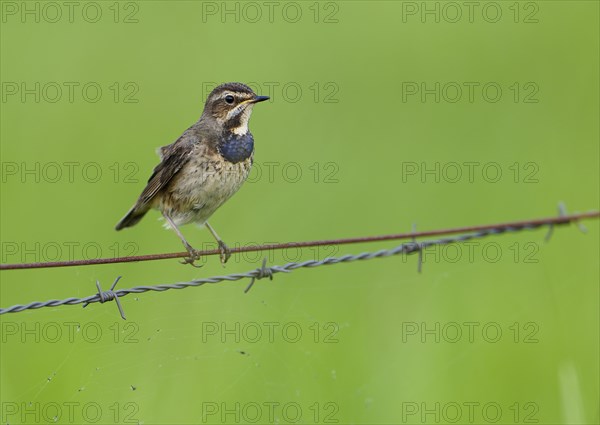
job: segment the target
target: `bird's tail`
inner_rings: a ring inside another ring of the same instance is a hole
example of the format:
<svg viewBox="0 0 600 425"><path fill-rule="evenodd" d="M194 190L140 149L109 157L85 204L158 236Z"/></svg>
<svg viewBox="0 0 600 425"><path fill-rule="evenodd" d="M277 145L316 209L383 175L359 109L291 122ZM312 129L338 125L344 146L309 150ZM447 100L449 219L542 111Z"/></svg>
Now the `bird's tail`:
<svg viewBox="0 0 600 425"><path fill-rule="evenodd" d="M141 205L135 204L128 212L117 224L115 228L117 231L125 228L133 226L139 222L149 210L151 208L147 205Z"/></svg>

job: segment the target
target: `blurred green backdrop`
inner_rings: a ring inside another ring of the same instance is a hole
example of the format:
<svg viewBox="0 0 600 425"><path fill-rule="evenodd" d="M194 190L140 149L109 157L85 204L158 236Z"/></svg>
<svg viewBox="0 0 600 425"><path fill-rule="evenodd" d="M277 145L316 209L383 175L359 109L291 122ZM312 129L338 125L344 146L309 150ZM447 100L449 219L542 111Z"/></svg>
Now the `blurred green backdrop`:
<svg viewBox="0 0 600 425"><path fill-rule="evenodd" d="M181 251L177 236L162 229L155 211L134 228L117 233L112 228L138 196L157 159L155 148L170 143L200 115L205 96L216 82L244 81L273 99L256 107L250 126L256 138L256 166L250 181L210 221L230 246L380 234L451 227L555 215L559 200L573 212L599 208L599 134L598 1L488 2L406 2L384 1L289 2L113 1L81 2L2 2L1 47L2 263ZM259 282L245 295L246 281L123 298L127 321L121 321L114 303L40 309L2 316L1 379L2 423L423 423L599 423L598 222L591 221L584 236L573 227L556 229L550 243L544 243L544 230L482 240L468 247L428 250L422 275L416 272L416 258L394 258L300 271ZM167 283L255 269L267 254L270 265L394 246L386 243L235 256L223 270L214 256L200 270L167 261L1 273L1 306L92 295L98 278L105 289L121 274L120 288ZM209 232L188 225L182 230L197 248L214 248Z"/></svg>

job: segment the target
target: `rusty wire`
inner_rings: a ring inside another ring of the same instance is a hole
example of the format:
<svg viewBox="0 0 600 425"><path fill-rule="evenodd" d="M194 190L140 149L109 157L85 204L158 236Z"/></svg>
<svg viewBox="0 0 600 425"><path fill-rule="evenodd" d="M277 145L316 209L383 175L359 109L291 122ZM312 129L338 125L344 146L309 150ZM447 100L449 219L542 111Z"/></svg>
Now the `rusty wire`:
<svg viewBox="0 0 600 425"><path fill-rule="evenodd" d="M529 229L544 226L551 226L572 223L580 220L600 217L600 211L593 211L584 213L566 214L562 208L560 216L538 219L509 222L488 225L470 226L436 230L393 234L374 236L284 243L239 247L230 249L231 254L247 252L278 250L292 248L301 248L323 246L331 246L349 244L409 239L412 240L423 237L448 235L489 230L502 228L507 229ZM31 269L109 264L160 260L189 257L188 251L171 253L92 259L64 261L5 264L0 264L0 270ZM198 251L200 257L221 254L219 249Z"/></svg>

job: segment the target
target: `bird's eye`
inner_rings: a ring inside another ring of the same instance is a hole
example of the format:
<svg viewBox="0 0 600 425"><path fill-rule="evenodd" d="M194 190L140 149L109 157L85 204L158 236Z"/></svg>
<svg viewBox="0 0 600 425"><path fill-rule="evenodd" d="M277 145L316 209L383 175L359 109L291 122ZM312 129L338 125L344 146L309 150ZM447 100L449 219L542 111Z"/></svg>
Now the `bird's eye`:
<svg viewBox="0 0 600 425"><path fill-rule="evenodd" d="M235 103L234 102L234 97L231 95L227 95L225 98L226 103L231 104Z"/></svg>

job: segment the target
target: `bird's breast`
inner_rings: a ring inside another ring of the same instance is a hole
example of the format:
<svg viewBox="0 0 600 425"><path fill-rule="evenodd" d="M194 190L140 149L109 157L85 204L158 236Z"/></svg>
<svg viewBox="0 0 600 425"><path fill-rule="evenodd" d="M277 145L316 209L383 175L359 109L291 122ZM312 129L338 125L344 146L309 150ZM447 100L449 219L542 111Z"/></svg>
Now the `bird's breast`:
<svg viewBox="0 0 600 425"><path fill-rule="evenodd" d="M158 208L170 215L177 225L184 224L191 222L203 223L225 202L240 188L248 176L252 165L252 153L245 159L235 163L224 159L222 155L216 152L210 153L204 152L204 154L191 156L190 160L171 183L169 187L159 199Z"/></svg>
<svg viewBox="0 0 600 425"><path fill-rule="evenodd" d="M235 164L239 162L244 161L251 157L254 149L254 140L251 132L244 133L246 134L239 135L231 133L223 137L222 141L218 144L218 150L221 156L227 161Z"/></svg>

